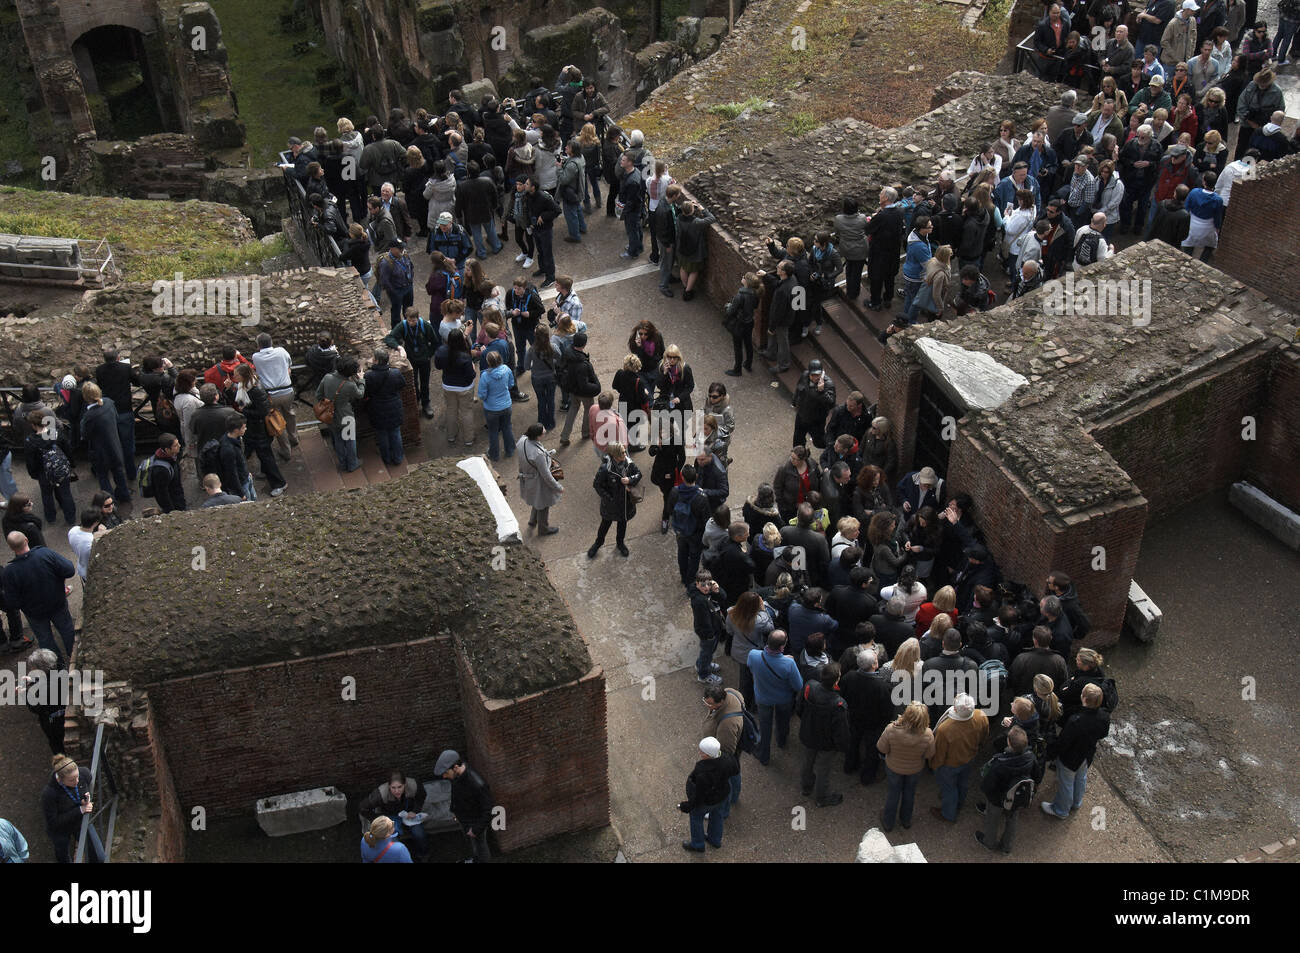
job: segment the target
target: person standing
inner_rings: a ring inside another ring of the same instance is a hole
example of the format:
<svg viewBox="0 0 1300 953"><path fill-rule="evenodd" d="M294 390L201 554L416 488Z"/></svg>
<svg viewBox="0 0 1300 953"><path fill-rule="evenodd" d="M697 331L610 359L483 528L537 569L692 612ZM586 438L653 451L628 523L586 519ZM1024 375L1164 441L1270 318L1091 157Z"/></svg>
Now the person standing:
<svg viewBox="0 0 1300 953"><path fill-rule="evenodd" d="M404 417L401 393L407 384L401 371L390 366L390 353L386 347L379 347L373 351L373 364L365 374L364 381L369 415L382 462L388 466L396 466L404 460L401 432Z"/></svg>
<svg viewBox="0 0 1300 953"><path fill-rule="evenodd" d="M784 749L788 743L789 726L795 697L804 687L795 658L783 654L788 640L786 632L778 628L769 635L766 646L761 650L753 650L748 653L746 664L752 674L760 724L760 736L759 749L755 754L760 763L765 766L769 763L774 731L777 748Z"/></svg>
<svg viewBox="0 0 1300 953"><path fill-rule="evenodd" d="M1103 707L1104 691L1100 685L1089 681L1081 690L1083 708L1068 717L1055 743L1047 753L1048 758L1055 758L1057 767L1057 790L1054 800L1040 802L1043 812L1063 820L1081 808L1086 787L1088 769L1095 757L1098 742L1110 733L1110 713Z"/></svg>
<svg viewBox="0 0 1300 953"><path fill-rule="evenodd" d="M537 536L547 536L558 532L560 528L549 526L549 509L559 501L564 491L562 483L556 478L551 469L552 457L539 441L545 430L540 422L530 425L516 446L519 469L520 496L531 508L528 526L536 528Z"/></svg>
<svg viewBox="0 0 1300 953"><path fill-rule="evenodd" d="M722 753L734 756L737 760L737 772L729 778L730 796L723 810L724 818L730 815L731 808L738 803L741 791L741 776L739 768L740 743L744 726L744 700L740 692L717 685L711 685L704 691L704 702L708 711L704 721L705 737L714 737L718 739Z"/></svg>
<svg viewBox="0 0 1300 953"><path fill-rule="evenodd" d="M869 242L867 261L869 285L869 299L866 305L873 310L880 311L891 305L895 292L895 284L905 231L904 218L897 191L891 187L881 189L879 196L879 209L866 223L864 234Z"/></svg>
<svg viewBox="0 0 1300 953"><path fill-rule="evenodd" d="M891 699L891 685L888 673L880 670L879 654L874 647L858 646L857 667L851 671L843 674L840 684L840 691L848 706L850 725L850 739L845 764L846 773L858 771L862 785L874 784L877 778L880 756L877 743L882 733L894 717L894 709Z"/></svg>
<svg viewBox="0 0 1300 953"><path fill-rule="evenodd" d="M934 730L935 750L929 761L940 787L941 807L931 807L930 814L952 824L964 804L976 755L989 735L988 719L984 713L976 708L975 701L970 695L963 693L957 695L952 706L940 717Z"/></svg>
<svg viewBox="0 0 1300 953"><path fill-rule="evenodd" d="M641 230L641 216L644 187L643 178L631 156L625 152L619 160L622 171L622 181L618 193L618 202L622 209L622 216L628 243L626 248L619 256L625 259L636 259L643 249Z"/></svg>
<svg viewBox="0 0 1300 953"><path fill-rule="evenodd" d="M179 460L182 450L179 439L172 434L164 433L159 436L159 445L149 463L149 484L150 492L161 512L183 511L187 509Z"/></svg>
<svg viewBox="0 0 1300 953"><path fill-rule="evenodd" d="M753 355L753 333L761 286L761 282L756 273L748 272L743 276L740 289L725 308L723 325L733 339L734 367L723 372L728 376L742 377L742 368L752 371Z"/></svg>
<svg viewBox="0 0 1300 953"><path fill-rule="evenodd" d="M804 747L801 781L803 796L814 794L817 807L835 806L843 801L843 793L830 791L831 763L836 752L847 752L850 740L849 719L847 705L839 691L840 665L836 662L829 662L823 666L816 680L810 680L803 689L804 706L800 724L800 740Z"/></svg>
<svg viewBox="0 0 1300 953"><path fill-rule="evenodd" d="M41 795L41 804L47 831L52 843L56 859L60 863L72 863L84 816L92 813L94 808L91 796L93 777L88 769L81 768L70 758L63 754L55 754L52 760L52 773ZM105 863L104 848L93 823L89 828L86 843L88 861L92 863Z"/></svg>
<svg viewBox="0 0 1300 953"><path fill-rule="evenodd" d="M1035 758L1026 733L1023 728L1014 725L1008 733L1006 748L987 762L983 770L982 792L988 799L987 803L976 807L985 815L984 830L974 832L977 841L990 850L1000 850L1005 854L1011 853L1018 824L1019 805L1013 801L1009 809L1005 803L1010 792L1026 780L1031 783L1035 770ZM999 839L998 833L1005 816L1005 826Z"/></svg>
<svg viewBox="0 0 1300 953"><path fill-rule="evenodd" d="M66 599L72 588L64 581L71 579L77 572L74 564L45 545L32 550L26 536L20 531L10 531L5 539L15 557L0 572L0 581L6 606L11 610L21 610L41 647L55 652L60 658L60 665L65 667L72 654L75 641L75 627ZM58 629L66 654L61 653L52 629Z"/></svg>
<svg viewBox="0 0 1300 953"><path fill-rule="evenodd" d="M840 251L845 261L845 297L851 301L856 301L861 291L861 277L868 255L869 245L865 232L869 218L859 210L857 200L847 196L841 200L841 211L834 218L834 229Z"/></svg>
<svg viewBox="0 0 1300 953"><path fill-rule="evenodd" d="M470 410L474 393L476 375L473 358L463 330L457 327L448 333L445 341L437 350L434 357L434 364L442 373L442 385L445 407L444 420L448 444L454 444L463 433L466 447L473 445L475 436L473 426L470 421Z"/></svg>
<svg viewBox="0 0 1300 953"><path fill-rule="evenodd" d="M601 386L586 350L588 339L586 332L578 331L573 337L569 348L564 354L560 372L561 388L571 396L561 434L560 447L570 446L570 437L575 419L581 414L581 435L584 440L590 437L590 410L596 397L601 391Z"/></svg>
<svg viewBox="0 0 1300 953"><path fill-rule="evenodd" d="M569 243L580 243L582 234L586 233L587 227L583 211L583 186L586 180L585 163L580 145L577 139L570 139L566 146L564 158L557 175L557 193L562 204L562 209L568 232L565 241Z"/></svg>
<svg viewBox="0 0 1300 953"><path fill-rule="evenodd" d="M678 804L679 810L689 816L690 838L682 842L683 848L689 852L704 853L707 844L716 848L721 848L725 819L729 813L731 793L731 778L739 773L739 765L735 755L723 752L720 741L715 737L705 737L699 744L700 757L686 782L686 799Z"/></svg>
<svg viewBox="0 0 1300 953"><path fill-rule="evenodd" d="M528 219L533 232L538 270L533 273L533 277L544 277L541 288L546 288L555 282L556 274L553 249L553 222L560 213L560 209L553 197L541 188L538 178L534 175L528 177L526 206Z"/></svg>
<svg viewBox="0 0 1300 953"><path fill-rule="evenodd" d="M451 782L451 811L471 844L473 855L469 862L487 863L491 861L491 853L488 842L488 829L493 819L494 808L490 787L478 773L468 767L456 751L448 749L441 753L435 765L435 773L440 777Z"/></svg>
<svg viewBox="0 0 1300 953"><path fill-rule="evenodd" d="M826 435L825 426L828 414L834 408L836 401L835 385L824 371L820 360L812 359L798 382L791 406L796 408L795 431L791 446L803 446L810 436L814 446L820 450L826 448Z"/></svg>
<svg viewBox="0 0 1300 953"><path fill-rule="evenodd" d="M266 418L271 411L270 400L255 371L251 364L239 364L234 374L238 381L235 397L236 407L245 419L247 428L244 437L244 447L258 456L262 474L269 481L271 497L277 497L283 494L287 485L272 451L272 438L267 428ZM255 498L255 494L250 493L249 498Z"/></svg>
<svg viewBox="0 0 1300 953"><path fill-rule="evenodd" d="M291 459L291 449L299 445L295 407L296 403L291 373L291 356L285 348L274 346L272 336L263 332L257 336L258 351L250 357L269 398L271 407L282 414L287 428L276 438L277 455L284 463ZM177 391L176 408L180 413L180 393Z"/></svg>
<svg viewBox="0 0 1300 953"><path fill-rule="evenodd" d="M929 725L930 717L927 708L918 701L911 701L897 719L885 728L876 744L879 752L885 756L888 790L881 818L881 829L886 832L892 832L896 818L906 830L911 828L915 791L926 760L934 755L935 739Z"/></svg>
<svg viewBox="0 0 1300 953"><path fill-rule="evenodd" d="M431 419L434 415L431 404L429 384L433 357L439 346L437 333L431 323L421 318L414 307L406 307L402 322L385 337L383 342L386 347L399 350L412 365L417 389L417 398L425 417Z"/></svg>
<svg viewBox="0 0 1300 953"><path fill-rule="evenodd" d="M119 415L113 402L104 396L100 386L92 381L82 386L82 396L87 406L82 416L80 429L82 437L87 445L92 469L102 490L108 492L114 489L110 483L110 475L116 484L115 493L118 499L129 502L132 498L125 470L125 459L120 437Z"/></svg>
<svg viewBox="0 0 1300 953"><path fill-rule="evenodd" d="M129 362L120 360L117 349L110 348L103 351L104 362L95 371L95 379L105 399L114 409L116 416L115 420L125 470L134 467L135 438L135 419L131 388L143 384L139 372L132 368Z"/></svg>
<svg viewBox="0 0 1300 953"><path fill-rule="evenodd" d="M511 391L516 385L513 371L503 363L501 352L491 349L486 355L486 367L480 376L477 393L482 404L489 435L489 459L496 463L499 459L498 439L503 439L505 456L509 458L514 455L516 443L512 428L511 417L512 406Z"/></svg>
<svg viewBox="0 0 1300 953"><path fill-rule="evenodd" d="M326 375L316 389L317 402L327 397L334 405L332 421L328 426L340 469L346 472L353 472L361 467L356 450L356 420L357 404L365 397L364 385L359 372L359 363L354 356L339 357L335 370ZM243 489L234 489L228 484L223 473L223 488L225 492L240 495Z"/></svg>
<svg viewBox="0 0 1300 953"><path fill-rule="evenodd" d="M376 268L379 286L387 292L390 306L391 329L396 329L401 320L405 309L413 304L413 262L407 255L405 241L399 238L392 241L387 250L379 259Z"/></svg>
<svg viewBox="0 0 1300 953"><path fill-rule="evenodd" d="M696 574L693 585L688 587L687 596L692 609L693 627L699 643L699 652L696 663L697 682L710 685L719 685L723 681L717 673L721 667L712 660L720 638L724 636L725 622L723 612L728 596L708 570L700 569Z"/></svg>
<svg viewBox="0 0 1300 953"><path fill-rule="evenodd" d="M681 483L673 487L669 493L666 504L672 529L676 537L679 574L682 585L689 588L696 576L703 550L703 537L704 529L711 515L710 502L697 484L697 471L693 465L687 464L680 467Z"/></svg>
<svg viewBox="0 0 1300 953"><path fill-rule="evenodd" d="M32 433L24 439L28 475L37 482L41 491L45 520L52 525L57 515L56 502L62 510L67 525L72 526L76 524L76 510L71 487L72 465L67 451L60 441L55 415L48 411L32 411L27 418Z"/></svg>
<svg viewBox="0 0 1300 953"><path fill-rule="evenodd" d="M630 553L625 543L628 522L636 515L636 499L630 491L642 481L642 474L635 462L629 459L623 442L612 442L607 445L607 453L594 478L593 486L599 496L601 521L596 539L587 552L588 559L593 559L605 541L611 524L616 526L616 548L621 556L628 557Z"/></svg>

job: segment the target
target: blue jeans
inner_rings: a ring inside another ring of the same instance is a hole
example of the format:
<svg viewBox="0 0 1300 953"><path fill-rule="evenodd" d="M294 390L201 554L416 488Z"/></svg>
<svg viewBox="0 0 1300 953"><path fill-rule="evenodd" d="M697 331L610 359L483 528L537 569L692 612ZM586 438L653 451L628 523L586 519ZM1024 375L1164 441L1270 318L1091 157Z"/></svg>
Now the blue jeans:
<svg viewBox="0 0 1300 953"><path fill-rule="evenodd" d="M340 469L349 472L356 470L360 465L357 455L357 445L355 439L345 440L338 434L331 432L335 452L338 459Z"/></svg>
<svg viewBox="0 0 1300 953"><path fill-rule="evenodd" d="M717 637L708 639L699 639L699 653L696 664L697 673L700 678L705 678L711 674L711 664L717 645Z"/></svg>
<svg viewBox="0 0 1300 953"><path fill-rule="evenodd" d="M12 474L12 452L6 453L0 466L0 493L6 501L19 490Z"/></svg>
<svg viewBox="0 0 1300 953"><path fill-rule="evenodd" d="M493 254L500 252L503 246L495 230L494 222L490 220L488 222L469 225L469 230L479 259L487 258L487 249L490 248Z"/></svg>
<svg viewBox="0 0 1300 953"><path fill-rule="evenodd" d="M390 429L375 429L375 436L381 459L387 465L395 465L401 463L403 458L403 450L400 426Z"/></svg>
<svg viewBox="0 0 1300 953"><path fill-rule="evenodd" d="M729 817L731 809L739 801L741 790L741 776L739 772L729 779L730 795L727 801L723 803L722 812L723 819Z"/></svg>
<svg viewBox="0 0 1300 953"><path fill-rule="evenodd" d="M627 253L633 257L639 256L643 249L640 215L639 211L635 212L625 211L623 220L628 241Z"/></svg>
<svg viewBox="0 0 1300 953"><path fill-rule="evenodd" d="M766 705L759 703L758 710L761 738L756 756L760 763L766 765L770 759L773 731L777 733L776 743L778 748L784 748L788 742L789 728L793 707L792 703L776 705Z"/></svg>
<svg viewBox="0 0 1300 953"><path fill-rule="evenodd" d="M910 825L912 820L915 792L922 772L909 775L897 774L886 765L888 788L885 802L883 824L886 829L892 829L895 823L896 817L905 825Z"/></svg>
<svg viewBox="0 0 1300 953"><path fill-rule="evenodd" d="M135 430L134 413L130 410L124 411L118 410L117 415L117 427L125 470L133 470L135 465Z"/></svg>
<svg viewBox="0 0 1300 953"><path fill-rule="evenodd" d="M71 658L75 640L75 626L65 600L64 606L52 616L44 618L36 617L24 612L29 626L35 635L40 647L55 652L64 664ZM66 656L60 649L54 638L52 627L57 629L66 648Z"/></svg>
<svg viewBox="0 0 1300 953"><path fill-rule="evenodd" d="M390 310L391 328L395 329L403 319L403 309L414 304L413 288L409 288L402 292L394 292L390 289L386 290L390 301Z"/></svg>
<svg viewBox="0 0 1300 953"><path fill-rule="evenodd" d="M942 811L946 820L954 821L958 812L964 804L966 799L973 762L959 767L941 766L935 769L935 775L940 787Z"/></svg>
<svg viewBox="0 0 1300 953"><path fill-rule="evenodd" d="M553 253L553 230L550 226L545 228L535 228L533 235L537 252L537 265L547 280L553 280L555 276L555 265Z"/></svg>
<svg viewBox="0 0 1300 953"><path fill-rule="evenodd" d="M689 813L690 841L692 846L703 850L706 841L716 847L721 846L725 818L729 803L725 800L717 804L694 809ZM705 828L705 814L708 814L707 835Z"/></svg>
<svg viewBox="0 0 1300 953"><path fill-rule="evenodd" d="M554 379L538 383L534 377L534 389L537 400L537 421L549 431L555 429L556 425L555 412L555 391L556 385Z"/></svg>
<svg viewBox="0 0 1300 953"><path fill-rule="evenodd" d="M581 204L575 204L563 203L563 213L570 237L576 239L587 230L586 224Z"/></svg>
<svg viewBox="0 0 1300 953"><path fill-rule="evenodd" d="M106 469L100 469L92 460L92 470L98 481L100 487L104 492L114 493L118 500L130 500L132 496L130 489L131 484L126 475L126 469L122 466ZM112 486L110 482L110 475L116 483L116 487Z"/></svg>
<svg viewBox="0 0 1300 953"><path fill-rule="evenodd" d="M1077 771L1070 770L1059 759L1056 763L1057 779L1058 783L1055 796L1051 806L1054 814L1061 818L1067 818L1073 810L1078 810L1082 805L1086 787L1088 764L1086 760Z"/></svg>
<svg viewBox="0 0 1300 953"><path fill-rule="evenodd" d="M695 540L691 537L677 535L677 544L678 564L682 585L688 587L693 585L703 551L701 542Z"/></svg>
<svg viewBox="0 0 1300 953"><path fill-rule="evenodd" d="M483 410L489 433L489 459L494 462L499 459L498 441L499 435L503 437L506 457L513 456L516 443L511 424L511 407L498 411Z"/></svg>
<svg viewBox="0 0 1300 953"><path fill-rule="evenodd" d="M428 853L428 835L422 825L406 825L398 815L394 814L387 815L393 822L394 828L398 833L400 838L411 841L412 855L423 857Z"/></svg>
<svg viewBox="0 0 1300 953"><path fill-rule="evenodd" d="M1275 42L1275 58L1280 61L1287 59L1295 36L1300 27L1300 21L1280 17Z"/></svg>
<svg viewBox="0 0 1300 953"><path fill-rule="evenodd" d="M918 280L914 280L904 277L903 282L904 293L903 308L903 314L908 323L914 322L914 317L912 314L912 308L914 301L918 294L922 285L922 281Z"/></svg>

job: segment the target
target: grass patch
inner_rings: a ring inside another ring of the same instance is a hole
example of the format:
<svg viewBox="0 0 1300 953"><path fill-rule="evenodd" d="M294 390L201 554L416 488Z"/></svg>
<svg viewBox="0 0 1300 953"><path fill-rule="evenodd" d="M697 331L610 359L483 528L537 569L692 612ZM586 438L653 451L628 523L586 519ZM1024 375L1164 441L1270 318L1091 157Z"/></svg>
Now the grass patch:
<svg viewBox="0 0 1300 953"><path fill-rule="evenodd" d="M814 113L801 111L793 114L785 125L786 132L792 137L797 137L807 134L823 124Z"/></svg>
<svg viewBox="0 0 1300 953"><path fill-rule="evenodd" d="M284 33L279 18L293 9L292 0L221 0L215 8L222 24L222 36L229 55L229 73L238 99L240 119L246 124L248 144L254 166L272 163L291 134L310 142L313 128L320 124L333 131L335 118L320 101L316 71L335 64L314 26L301 33ZM295 53L295 43L301 48L306 40L317 45L303 53Z"/></svg>
<svg viewBox="0 0 1300 953"><path fill-rule="evenodd" d="M248 223L236 210L207 203L132 200L5 187L0 189L0 232L81 239L107 239L126 281L149 281L170 277L178 270L195 279L227 274L260 272L262 261L287 251L287 243L281 235L277 242L265 244L252 238Z"/></svg>
<svg viewBox="0 0 1300 953"><path fill-rule="evenodd" d="M757 96L752 96L743 101L713 105L706 108L708 113L725 117L727 119L734 119L747 110L759 110L767 101Z"/></svg>

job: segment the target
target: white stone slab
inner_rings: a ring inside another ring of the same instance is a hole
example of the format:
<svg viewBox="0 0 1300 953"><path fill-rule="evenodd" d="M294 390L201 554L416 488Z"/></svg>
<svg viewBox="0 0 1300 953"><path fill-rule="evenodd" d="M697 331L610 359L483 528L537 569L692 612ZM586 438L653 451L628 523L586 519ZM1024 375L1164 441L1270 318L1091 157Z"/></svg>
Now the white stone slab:
<svg viewBox="0 0 1300 953"><path fill-rule="evenodd" d="M877 828L872 828L863 835L856 857L856 863L927 863L917 844L892 845L884 833Z"/></svg>
<svg viewBox="0 0 1300 953"><path fill-rule="evenodd" d="M504 496L486 460L481 456L473 456L460 461L456 466L466 472L476 481L488 504L496 521L496 530L499 542L520 542L519 525ZM508 457L505 463L510 466L516 466L514 458Z"/></svg>
<svg viewBox="0 0 1300 953"><path fill-rule="evenodd" d="M923 364L933 379L962 410L991 410L1005 403L1018 388L1028 383L1027 378L999 363L990 355L923 336L915 342Z"/></svg>

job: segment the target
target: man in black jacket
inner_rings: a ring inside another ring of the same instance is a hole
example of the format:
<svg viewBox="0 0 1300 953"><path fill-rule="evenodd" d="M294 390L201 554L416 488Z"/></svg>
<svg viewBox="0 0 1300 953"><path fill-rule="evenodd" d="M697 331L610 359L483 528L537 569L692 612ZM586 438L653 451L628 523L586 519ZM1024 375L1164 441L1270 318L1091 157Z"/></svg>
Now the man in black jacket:
<svg viewBox="0 0 1300 953"><path fill-rule="evenodd" d="M878 640L886 647L891 656L897 653L899 647L906 639L916 636L915 627L905 621L906 601L901 595L894 595L884 606L880 613L871 617L869 621L876 630Z"/></svg>
<svg viewBox="0 0 1300 953"><path fill-rule="evenodd" d="M777 282L768 312L767 325L772 339L762 355L769 362L776 362L776 373L783 373L789 369L791 360L790 345L791 328L795 320L795 304L801 304L806 309L806 292L798 288L794 276L794 266L788 259L778 263L776 274ZM796 291L800 292L796 302Z"/></svg>
<svg viewBox="0 0 1300 953"><path fill-rule="evenodd" d="M181 452L180 440L172 434L164 433L159 436L159 446L150 462L149 485L153 497L162 513L187 509L179 463Z"/></svg>
<svg viewBox="0 0 1300 953"><path fill-rule="evenodd" d="M838 658L841 653L864 634L858 631L858 624L872 625L868 620L875 614L878 600L871 592L873 577L869 567L856 565L849 572L850 584L835 586L831 591L824 609L836 622L838 627L832 635L830 649L832 656ZM869 637L874 639L875 631L872 626Z"/></svg>
<svg viewBox="0 0 1300 953"><path fill-rule="evenodd" d="M719 640L723 634L724 619L722 611L727 599L727 594L708 570L700 569L696 574L694 584L687 589L687 595L692 609L693 627L699 642L699 652L696 664L698 682L711 685L722 684L721 676L715 674L721 667L712 660Z"/></svg>
<svg viewBox="0 0 1300 953"><path fill-rule="evenodd" d="M956 628L950 628L943 633L941 653L924 662L922 673L922 691L930 713L931 725L937 724L939 718L949 706L954 704L956 696L964 693L973 696L978 694L976 679L978 667L974 661L962 654L962 636Z"/></svg>
<svg viewBox="0 0 1300 953"><path fill-rule="evenodd" d="M899 199L897 191L891 187L882 188L879 196L880 208L868 221L864 231L870 242L867 263L869 282L869 298L867 305L870 309L878 311L890 304L894 297L894 284L899 266L905 229L903 211L897 204Z"/></svg>
<svg viewBox="0 0 1300 953"><path fill-rule="evenodd" d="M1003 803L1009 790L1023 779L1032 778L1035 766L1035 757L1028 745L1028 737L1023 729L1016 725L1008 732L1006 749L992 758L984 768L981 790L988 799L981 812L985 815L984 830L975 832L976 839L990 850L1000 850L1007 855L1011 852L1018 823L1018 805L1006 810ZM997 836L1004 815L1006 823L1001 838Z"/></svg>
<svg viewBox="0 0 1300 953"><path fill-rule="evenodd" d="M1052 650L1052 631L1045 626L1039 625L1032 630L1033 647L1015 656L1009 671L1009 687L1013 697L1032 693L1034 677L1038 674L1045 674L1052 678L1054 685L1063 687L1068 682L1068 673L1064 656Z"/></svg>
<svg viewBox="0 0 1300 953"><path fill-rule="evenodd" d="M693 464L687 464L681 468L682 483L673 487L669 494L667 505L671 525L676 538L679 574L682 585L686 587L692 586L697 573L703 549L703 532L711 514L710 504L697 485L697 472Z"/></svg>
<svg viewBox="0 0 1300 953"><path fill-rule="evenodd" d="M725 466L718 456L704 449L694 458L698 484L702 494L708 499L710 511L725 503L729 494L729 482Z"/></svg>
<svg viewBox="0 0 1300 953"><path fill-rule="evenodd" d="M1059 598L1052 594L1039 600L1040 616L1037 624L1051 630L1050 649L1064 657L1068 657L1074 635L1070 623Z"/></svg>
<svg viewBox="0 0 1300 953"><path fill-rule="evenodd" d="M838 690L840 665L833 661L822 667L818 681L809 682L804 689L804 706L800 721L800 740L804 747L801 779L803 796L813 795L818 807L836 806L843 801L843 793L830 791L831 763L836 753L849 751L850 733L848 706Z"/></svg>
<svg viewBox="0 0 1300 953"><path fill-rule="evenodd" d="M1070 716L1066 721L1048 755L1057 760L1057 790L1054 800L1040 802L1043 812L1063 820L1081 807L1086 787L1087 771L1094 758L1098 742L1109 734L1110 714L1102 707L1104 692L1098 684L1088 683L1082 690L1083 709Z"/></svg>
<svg viewBox="0 0 1300 953"><path fill-rule="evenodd" d="M734 522L728 527L728 540L719 546L716 559L711 570L726 596L723 602L723 609L730 609L744 592L753 587L753 579L755 568L752 558L743 548L749 536L749 526L743 522Z"/></svg>
<svg viewBox="0 0 1300 953"><path fill-rule="evenodd" d="M706 852L705 842L716 848L721 848L725 818L728 811L731 789L730 778L739 772L739 765L735 756L722 751L718 739L711 736L702 740L699 745L700 756L686 782L686 799L677 805L680 811L689 815L690 838L681 843L685 850L697 853ZM704 826L708 817L707 834Z"/></svg>
<svg viewBox="0 0 1300 953"><path fill-rule="evenodd" d="M680 186L673 184L667 187L663 197L650 214L650 227L653 231L659 248L659 292L667 297L674 297L674 293L669 286L673 278L673 272L677 226L677 204L681 196Z"/></svg>
<svg viewBox="0 0 1300 953"><path fill-rule="evenodd" d="M1053 571L1046 577L1046 592L1057 597L1070 624L1073 639L1084 639L1091 630L1091 622L1081 606L1075 586L1068 574L1058 571Z"/></svg>
<svg viewBox="0 0 1300 953"><path fill-rule="evenodd" d="M840 691L848 706L850 729L850 740L844 766L846 774L860 770L860 781L864 786L876 782L881 757L876 747L879 736L895 716L889 675L879 670L879 660L875 649L861 648L857 657L857 668L842 677ZM862 757L864 743L866 755Z"/></svg>
<svg viewBox="0 0 1300 953"><path fill-rule="evenodd" d="M560 213L560 207L550 195L541 189L538 179L531 175L527 180L527 214L533 230L533 237L536 244L538 268L533 274L534 277L545 277L540 288L545 288L554 283L556 273L553 251L553 222Z"/></svg>
<svg viewBox="0 0 1300 953"><path fill-rule="evenodd" d="M486 863L491 861L491 854L488 843L488 829L492 821L494 807L490 787L478 774L467 766L455 750L443 750L435 764L435 772L440 777L451 782L451 811L470 842L473 851L472 862Z"/></svg>
<svg viewBox="0 0 1300 953"><path fill-rule="evenodd" d="M497 189L489 174L483 175L478 163L471 161L467 166L467 177L458 183L455 190L455 213L470 233L479 259L484 261L489 253L498 254L503 247L494 227L494 211L498 205Z"/></svg>
<svg viewBox="0 0 1300 953"><path fill-rule="evenodd" d="M829 568L829 545L824 534L812 528L814 514L810 503L804 502L797 507L795 526L787 525L780 528L782 545L796 547L802 552L803 558L802 562L807 571L809 584L815 586L823 586L828 582Z"/></svg>
<svg viewBox="0 0 1300 953"><path fill-rule="evenodd" d="M133 402L131 392L132 386L142 386L142 381L138 372L127 362L120 361L117 350L110 347L103 352L104 363L95 369L95 379L102 391L103 397L112 402L116 410L116 420L124 465L127 470L134 468L135 432Z"/></svg>
<svg viewBox="0 0 1300 953"><path fill-rule="evenodd" d="M844 403L836 407L832 412L826 427L827 438L832 441L842 435L849 434L859 443L859 452L863 451L863 442L871 426L872 420L862 392L854 390L848 394ZM864 459L860 462L871 462Z"/></svg>
<svg viewBox="0 0 1300 953"><path fill-rule="evenodd" d="M433 418L429 388L432 358L439 346L438 335L434 325L420 317L415 307L407 307L404 312L403 319L383 340L384 346L396 350L400 349L415 371L417 397L426 418Z"/></svg>
<svg viewBox="0 0 1300 953"><path fill-rule="evenodd" d="M826 420L828 414L835 404L835 384L824 371L820 360L812 359L799 379L791 405L796 408L795 429L792 446L804 445L809 435L816 449L826 449Z"/></svg>
<svg viewBox="0 0 1300 953"><path fill-rule="evenodd" d="M581 413L581 437L587 440L590 436L590 410L595 398L601 391L601 386L585 348L588 341L586 333L579 330L574 336L569 350L565 352L561 371L564 388L572 396L561 433L560 447L565 447L570 445L570 437L576 417Z"/></svg>
<svg viewBox="0 0 1300 953"><path fill-rule="evenodd" d="M623 220L629 246L619 255L625 259L636 259L643 249L641 230L641 217L643 205L644 179L629 153L624 153L619 160L623 175L622 183L619 189L618 200L623 206Z"/></svg>
<svg viewBox="0 0 1300 953"><path fill-rule="evenodd" d="M249 476L242 438L248 426L244 415L232 411L227 418L225 435L220 439L219 456L220 468L218 474L221 478L223 492L238 496L243 500L248 500Z"/></svg>
<svg viewBox="0 0 1300 953"><path fill-rule="evenodd" d="M92 469L103 491L110 491L110 475L116 483L116 495L119 500L131 501L130 483L126 473L127 463L124 458L120 440L119 419L115 405L103 395L99 385L88 381L82 388L82 396L87 406L80 421L80 434L87 447Z"/></svg>

